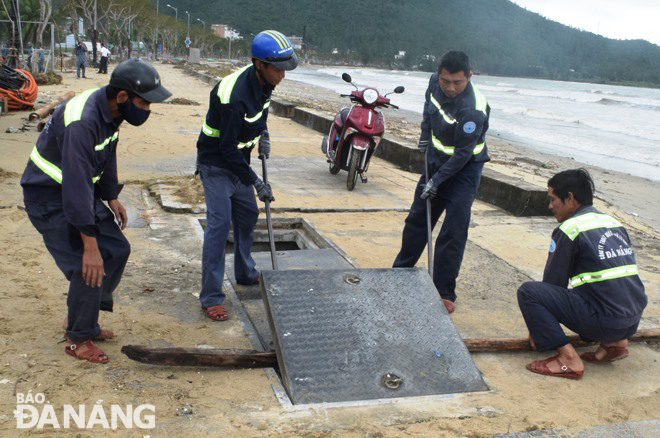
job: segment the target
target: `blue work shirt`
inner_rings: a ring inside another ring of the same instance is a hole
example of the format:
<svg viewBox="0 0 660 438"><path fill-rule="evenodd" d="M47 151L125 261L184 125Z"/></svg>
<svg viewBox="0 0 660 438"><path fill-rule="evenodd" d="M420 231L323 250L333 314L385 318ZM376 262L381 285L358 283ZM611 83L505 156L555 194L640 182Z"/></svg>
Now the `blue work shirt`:
<svg viewBox="0 0 660 438"><path fill-rule="evenodd" d="M638 274L635 258L630 239L624 227L615 219L601 213L592 206L581 206L575 212L572 217L566 220L552 232L552 238L542 281L562 287L572 286L572 292L579 294L592 305L600 322L603 327L619 329L629 327L639 322L643 311L648 301L643 284Z"/></svg>
<svg viewBox="0 0 660 438"><path fill-rule="evenodd" d="M61 203L66 217L70 224L86 235L95 236L97 231L95 223L94 207L95 199L116 200L124 185L118 184L116 151L118 141L119 125L123 119L112 119L105 87L96 90L89 90L58 106L40 134L21 179L25 202L46 203ZM72 104L69 108L76 109L74 104L78 103L79 119L66 110L68 102ZM90 93L86 99L86 93Z"/></svg>
<svg viewBox="0 0 660 438"><path fill-rule="evenodd" d="M456 175L469 161L480 162L490 161L485 139L489 125L490 108L484 98L470 80L464 91L454 98L449 98L444 95L438 81L438 73L431 76L426 93L421 130L420 141L428 140L427 155L431 176L438 185Z"/></svg>
<svg viewBox="0 0 660 438"><path fill-rule="evenodd" d="M246 185L251 185L257 180L257 175L250 167L250 153L267 127L268 109L273 88L269 84L263 90L256 76L255 67L251 65L243 68L222 79L211 91L208 111L197 142L198 163L210 165L230 170Z"/></svg>

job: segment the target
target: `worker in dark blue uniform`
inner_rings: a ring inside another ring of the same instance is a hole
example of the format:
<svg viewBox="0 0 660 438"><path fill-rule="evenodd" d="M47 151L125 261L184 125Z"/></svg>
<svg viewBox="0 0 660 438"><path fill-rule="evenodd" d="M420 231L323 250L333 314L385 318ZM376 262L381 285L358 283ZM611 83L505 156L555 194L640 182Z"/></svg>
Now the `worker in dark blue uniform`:
<svg viewBox="0 0 660 438"><path fill-rule="evenodd" d="M91 341L107 339L114 336L111 330L101 330L98 321L100 310L113 311L112 293L119 283L130 252L129 244L121 231L126 227L127 213L117 198L123 186L117 182L117 144L120 124L124 121L136 126L145 122L150 114L150 103L161 102L171 95L160 83L160 78L156 70L148 64L137 60L128 60L118 65L113 72L108 86L85 91L56 108L40 135L32 152L21 180L26 210L31 222L43 237L45 245L70 283L67 301L68 310L65 353L80 359L104 364L110 359Z"/></svg>
<svg viewBox="0 0 660 438"><path fill-rule="evenodd" d="M518 302L530 334L530 343L539 351L558 349L559 354L544 360L537 360L527 365L527 369L539 374L574 379L582 378L585 361L600 364L619 360L628 356L628 340L637 330L647 299L628 234L619 221L598 211L592 206L594 187L593 181L585 169L561 171L548 181L549 206L560 225L553 232L542 282L526 282L518 289ZM579 356L562 329L561 323L587 341L599 341L600 345L595 352L587 352Z"/></svg>
<svg viewBox="0 0 660 438"><path fill-rule="evenodd" d="M445 217L435 244L433 268L433 281L449 313L454 312L456 296L456 284L467 240L472 205L478 188L484 164L489 158L485 138L488 127L490 109L485 98L471 81L472 74L468 57L463 52L449 51L441 58L437 73L432 75L426 93L419 147L425 153L428 164L417 185L412 205L404 226L401 249L394 262L393 267L414 267L420 257L427 242L426 198L430 198L432 228L444 211Z"/></svg>
<svg viewBox="0 0 660 438"><path fill-rule="evenodd" d="M202 263L202 279L200 302L207 316L215 321L227 320L228 316L223 304L225 297L222 288L225 269L225 248L232 223L234 234L234 268L235 278L238 283L248 285L258 283L260 274L255 268L255 263L251 255L254 231L258 213L253 187L261 201L274 201L272 190L250 167L250 154L257 144L259 156L267 159L270 152L270 143L266 125L272 90L284 79L286 70L293 70L298 65L298 59L288 38L279 32L268 30L256 35L251 46L252 64L242 68L224 78L211 90L209 108L197 144L198 153L197 160L205 195L207 211L207 220L204 236Z"/></svg>

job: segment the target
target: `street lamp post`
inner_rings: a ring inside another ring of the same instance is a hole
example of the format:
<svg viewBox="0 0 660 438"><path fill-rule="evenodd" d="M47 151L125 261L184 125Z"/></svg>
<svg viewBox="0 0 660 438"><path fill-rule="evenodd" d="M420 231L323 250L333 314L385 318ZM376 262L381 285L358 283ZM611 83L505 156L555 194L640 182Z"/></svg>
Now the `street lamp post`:
<svg viewBox="0 0 660 438"><path fill-rule="evenodd" d="M191 37L190 36L190 15L188 11L185 11L185 12L187 15L187 38Z"/></svg>
<svg viewBox="0 0 660 438"><path fill-rule="evenodd" d="M203 24L204 30L205 28L205 21L202 20L198 18L196 20L201 22Z"/></svg>
<svg viewBox="0 0 660 438"><path fill-rule="evenodd" d="M173 9L174 11L175 9L175 20L178 20L178 8L176 8L172 6L169 4L167 4L167 6Z"/></svg>
<svg viewBox="0 0 660 438"><path fill-rule="evenodd" d="M95 68L98 66L97 61L97 6L97 2L98 1L94 0L93 21L92 41L92 45L93 59L92 64Z"/></svg>
<svg viewBox="0 0 660 438"><path fill-rule="evenodd" d="M176 8L172 6L169 4L167 4L167 6L175 11L175 21L178 21L178 8ZM178 37L178 32L175 32L175 48L176 50L176 46Z"/></svg>
<svg viewBox="0 0 660 438"><path fill-rule="evenodd" d="M156 16L157 14L156 21L156 35L155 60L158 60L158 48L159 32L159 28L158 23L159 25L159 16L158 18L159 12L159 0L157 0L157 5Z"/></svg>

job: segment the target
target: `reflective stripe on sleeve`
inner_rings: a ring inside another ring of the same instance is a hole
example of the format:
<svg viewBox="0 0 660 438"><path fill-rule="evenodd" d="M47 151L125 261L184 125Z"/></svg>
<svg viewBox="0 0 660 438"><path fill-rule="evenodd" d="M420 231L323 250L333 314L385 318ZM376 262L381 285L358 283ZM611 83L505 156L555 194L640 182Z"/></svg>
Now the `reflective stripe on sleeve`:
<svg viewBox="0 0 660 438"><path fill-rule="evenodd" d="M215 138L219 138L220 136L220 131L209 126L205 120L202 127L202 131L206 136Z"/></svg>
<svg viewBox="0 0 660 438"><path fill-rule="evenodd" d="M589 283L593 283L629 276L639 275L639 271L637 265L633 264L634 265L625 265L596 272L582 273L571 278L570 283L573 288Z"/></svg>
<svg viewBox="0 0 660 438"><path fill-rule="evenodd" d="M101 143L100 144L95 146L95 151L100 151L104 149L109 143L117 139L118 137L118 131L115 132L115 133L106 139Z"/></svg>
<svg viewBox="0 0 660 438"><path fill-rule="evenodd" d="M31 161L40 169L58 183L61 184L62 182L62 173L60 169L56 166L43 158L35 145L30 155Z"/></svg>
<svg viewBox="0 0 660 438"><path fill-rule="evenodd" d="M257 136L256 138L247 142L239 142L237 146L238 149L247 148L251 148L255 146L258 142L259 141L261 136Z"/></svg>
<svg viewBox="0 0 660 438"><path fill-rule="evenodd" d="M256 114L255 116L248 118L246 114L245 118L245 122L251 123L255 122L261 118L263 113L270 105L270 100L266 101L261 111Z"/></svg>

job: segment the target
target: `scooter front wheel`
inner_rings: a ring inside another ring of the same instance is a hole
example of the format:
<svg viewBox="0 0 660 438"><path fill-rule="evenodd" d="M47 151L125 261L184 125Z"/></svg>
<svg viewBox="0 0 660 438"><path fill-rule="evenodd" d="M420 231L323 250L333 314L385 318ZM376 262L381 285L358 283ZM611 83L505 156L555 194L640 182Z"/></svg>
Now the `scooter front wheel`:
<svg viewBox="0 0 660 438"><path fill-rule="evenodd" d="M359 165L362 160L362 155L364 151L353 150L351 156L348 175L347 180L347 188L350 192L354 189L357 181Z"/></svg>

